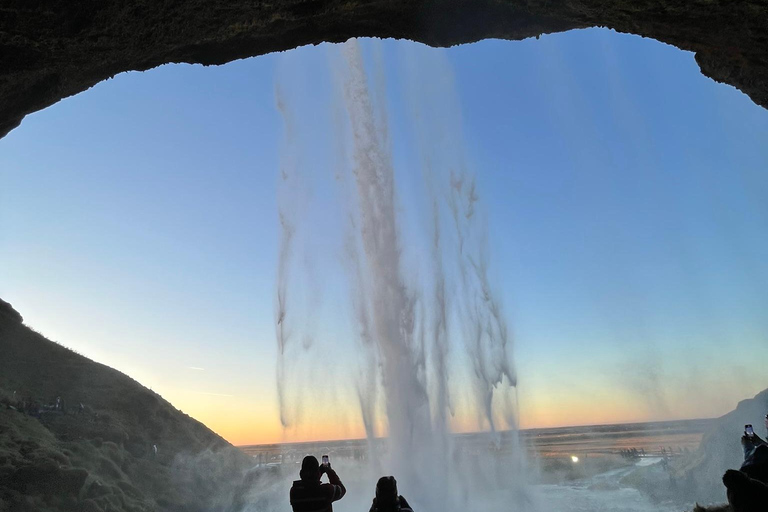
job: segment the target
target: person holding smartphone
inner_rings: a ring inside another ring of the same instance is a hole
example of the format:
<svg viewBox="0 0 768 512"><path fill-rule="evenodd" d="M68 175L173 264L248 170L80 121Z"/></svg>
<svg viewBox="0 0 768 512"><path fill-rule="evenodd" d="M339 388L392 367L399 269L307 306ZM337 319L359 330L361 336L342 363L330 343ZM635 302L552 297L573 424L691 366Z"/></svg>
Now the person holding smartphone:
<svg viewBox="0 0 768 512"><path fill-rule="evenodd" d="M752 425L748 423L745 427L744 434L741 439L742 444L744 451L744 461L740 469L744 473L751 477L764 483L768 483L768 444L755 433ZM766 415L765 420L766 429L768 429L768 415Z"/></svg>
<svg viewBox="0 0 768 512"><path fill-rule="evenodd" d="M741 439L741 442L744 449L745 459L759 446L767 444L766 442L758 436L751 424L747 424L744 429L744 433ZM768 428L768 415L766 415L766 423Z"/></svg>
<svg viewBox="0 0 768 512"><path fill-rule="evenodd" d="M322 456L323 464L319 463L316 457L309 455L303 459L300 474L300 480L294 481L290 491L290 502L294 512L333 512L332 503L343 498L346 493L346 489L337 474L331 467L328 455ZM322 474L328 475L329 483L321 483Z"/></svg>

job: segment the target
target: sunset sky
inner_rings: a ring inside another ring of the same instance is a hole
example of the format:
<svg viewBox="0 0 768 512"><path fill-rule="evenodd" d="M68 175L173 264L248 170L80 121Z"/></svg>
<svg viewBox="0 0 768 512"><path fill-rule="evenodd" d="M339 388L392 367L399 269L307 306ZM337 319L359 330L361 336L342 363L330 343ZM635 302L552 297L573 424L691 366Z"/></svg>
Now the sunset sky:
<svg viewBox="0 0 768 512"><path fill-rule="evenodd" d="M720 416L768 386L768 235L768 113L739 91L701 76L692 54L652 40L594 29L517 42L489 41L442 50L454 69L466 146L487 216L492 273L514 336L522 428ZM332 272L317 271L318 303L315 392L323 401L307 406L301 427L285 432L279 422L276 390L275 289L279 236L277 196L283 124L275 103L275 86L280 79L304 83L303 113L322 112L329 96L328 44L211 67L170 65L142 73L126 73L31 116L0 142L0 298L12 303L32 328L70 348L128 374L237 445L364 436L354 390L345 385L347 358L356 345L345 336L345 298ZM390 94L394 160L403 173L419 164L399 141L408 137L408 108L398 91L403 78L398 70L405 42L382 42ZM459 391L454 429L464 431L478 428ZM321 114L303 117L300 122L323 129Z"/></svg>

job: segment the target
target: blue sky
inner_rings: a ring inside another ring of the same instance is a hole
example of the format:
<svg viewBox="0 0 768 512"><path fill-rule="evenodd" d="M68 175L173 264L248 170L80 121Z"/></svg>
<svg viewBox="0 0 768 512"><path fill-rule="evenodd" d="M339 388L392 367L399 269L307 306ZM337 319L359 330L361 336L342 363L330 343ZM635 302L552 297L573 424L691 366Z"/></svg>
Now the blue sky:
<svg viewBox="0 0 768 512"><path fill-rule="evenodd" d="M465 143L488 218L492 271L515 333L523 426L708 416L727 412L736 402L767 387L768 289L768 114L738 91L702 76L691 54L651 40L594 29L517 42L487 41L444 50L455 74ZM0 297L13 303L33 328L90 357L124 371L236 443L279 440L275 391L274 291L279 237L276 196L283 123L275 106L275 82L282 72L305 81L302 112L322 111L328 95L328 48L323 45L211 67L172 65L141 73L126 73L29 117L0 143ZM398 64L404 42L385 41L382 45L390 89L394 158L401 174L419 164L401 140L409 136L407 105L399 92ZM351 417L338 436L358 433Z"/></svg>

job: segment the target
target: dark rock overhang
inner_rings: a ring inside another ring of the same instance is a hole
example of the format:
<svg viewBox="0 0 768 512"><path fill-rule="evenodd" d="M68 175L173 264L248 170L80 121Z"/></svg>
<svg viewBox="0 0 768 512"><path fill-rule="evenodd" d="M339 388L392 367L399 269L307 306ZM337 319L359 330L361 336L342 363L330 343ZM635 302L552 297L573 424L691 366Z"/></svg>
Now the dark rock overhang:
<svg viewBox="0 0 768 512"><path fill-rule="evenodd" d="M18 125L26 114L38 111L124 71L149 69L165 63L223 64L229 61L326 41L339 42L355 36L406 38L439 47L491 38L517 40L549 33L598 26L648 37L694 52L703 74L741 89L757 104L768 108L768 3L764 0L435 0L270 0L0 0L0 138Z"/></svg>
<svg viewBox="0 0 768 512"><path fill-rule="evenodd" d="M13 308L11 304L0 299L0 321L6 321L14 323L22 323L23 319L21 315Z"/></svg>

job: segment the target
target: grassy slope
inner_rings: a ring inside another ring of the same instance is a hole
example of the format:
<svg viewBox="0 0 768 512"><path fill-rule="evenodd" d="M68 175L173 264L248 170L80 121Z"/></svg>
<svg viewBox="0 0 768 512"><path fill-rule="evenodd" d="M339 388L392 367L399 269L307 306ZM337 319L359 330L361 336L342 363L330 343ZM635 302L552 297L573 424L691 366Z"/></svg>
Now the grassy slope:
<svg viewBox="0 0 768 512"><path fill-rule="evenodd" d="M0 302L0 512L7 510L229 510L237 507L232 498L240 493L251 460L203 425L179 411L159 396L118 371L92 361L50 341L21 324L5 303ZM50 412L38 419L6 407L28 397L41 404L53 403L59 395L67 406L66 414ZM79 401L86 405L84 414L76 414ZM151 451L153 443L160 449L156 458Z"/></svg>

